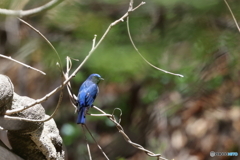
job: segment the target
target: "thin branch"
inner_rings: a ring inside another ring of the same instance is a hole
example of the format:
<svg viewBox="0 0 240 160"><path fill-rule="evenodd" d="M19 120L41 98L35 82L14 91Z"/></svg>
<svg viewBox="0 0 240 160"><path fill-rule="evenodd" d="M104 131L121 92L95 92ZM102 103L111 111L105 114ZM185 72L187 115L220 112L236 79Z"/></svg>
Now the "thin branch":
<svg viewBox="0 0 240 160"><path fill-rule="evenodd" d="M26 68L34 70L41 73L41 74L45 75L47 74L42 71L28 65L24 63L20 62L16 60L11 57L5 56L1 54L0 53L0 57L13 61L26 67Z"/></svg>
<svg viewBox="0 0 240 160"><path fill-rule="evenodd" d="M131 0L130 3L129 12L133 12L134 11L143 5L147 3L146 2L142 2L137 6L134 8L133 7L133 0Z"/></svg>
<svg viewBox="0 0 240 160"><path fill-rule="evenodd" d="M127 19L127 29L129 37L130 40L134 48L143 60L152 67L165 73L181 77L185 77L183 75L174 73L161 69L157 67L152 64L146 59L144 57L139 51L134 42L131 35L129 25L129 16Z"/></svg>
<svg viewBox="0 0 240 160"><path fill-rule="evenodd" d="M20 108L11 110L7 110L5 113L5 115L9 115L21 112L35 105L45 101L50 97L60 90L63 89L63 88L72 77L69 77L68 79L63 82L63 84L62 84L43 97L39 99L38 99L31 103L27 105Z"/></svg>
<svg viewBox="0 0 240 160"><path fill-rule="evenodd" d="M237 27L239 32L240 32L240 28L234 15L227 1L225 0L224 1L228 8L232 16L235 23Z"/></svg>
<svg viewBox="0 0 240 160"><path fill-rule="evenodd" d="M128 12L132 11L133 7L134 0L130 0L129 5L129 7Z"/></svg>
<svg viewBox="0 0 240 160"><path fill-rule="evenodd" d="M45 101L51 96L60 90L68 84L68 83L77 73L89 58L92 54L97 48L101 43L108 33L112 27L121 22L127 17L128 17L129 13L128 12L125 14L120 18L109 25L109 26L103 35L95 46L96 47L92 48L88 54L82 62L75 70L62 84L46 95L43 98L35 100L36 101L28 105L21 108L16 109L12 110L7 110L5 113L5 115L9 115L17 113L27 109L35 105ZM145 3L141 3L139 7L139 5L137 6L138 8ZM135 10L134 8L133 10Z"/></svg>
<svg viewBox="0 0 240 160"><path fill-rule="evenodd" d="M17 10L1 9L0 7L0 14L12 16L24 17L39 13L47 10L50 9L58 4L62 1L64 0L51 0L51 1L42 6L32 9L28 10Z"/></svg>
<svg viewBox="0 0 240 160"><path fill-rule="evenodd" d="M82 124L81 125L83 131L85 142L86 140L87 147L89 158L91 160L92 160L91 153L88 141L86 135L86 133L84 127L86 125Z"/></svg>
<svg viewBox="0 0 240 160"><path fill-rule="evenodd" d="M131 10L132 13L134 11L143 5L147 3L145 2L141 2L140 4Z"/></svg>
<svg viewBox="0 0 240 160"><path fill-rule="evenodd" d="M168 160L160 155L162 154L156 154L146 149L142 146L138 144L131 141L129 137L125 134L123 127L118 123L120 122L117 122L115 116L113 114L110 116L99 108L95 106L93 106L93 108L101 112L103 114L99 114L98 116L106 116L107 117L115 124L119 132L120 133L121 133L125 140L134 147L145 152L148 156L152 157L156 157L160 160L160 159L164 160ZM94 114L94 116L97 116L97 115L98 114ZM92 115L91 113L90 115Z"/></svg>
<svg viewBox="0 0 240 160"><path fill-rule="evenodd" d="M94 114L88 113L88 115L93 116L97 116L95 117L102 116L111 117L113 115L109 114Z"/></svg>
<svg viewBox="0 0 240 160"><path fill-rule="evenodd" d="M58 103L54 111L51 116L50 115L47 119L41 120L36 120L32 119L24 118L19 117L11 116L4 115L5 120L6 119L17 120L21 121L36 122L44 122L48 121L53 118L53 117L58 109L61 103L63 97L63 93L61 90L59 98Z"/></svg>
<svg viewBox="0 0 240 160"><path fill-rule="evenodd" d="M99 149L107 160L109 160L109 159L105 153L102 149L100 145L99 145L94 137L86 125L84 125L90 135L95 142Z"/></svg>
<svg viewBox="0 0 240 160"><path fill-rule="evenodd" d="M77 103L77 98L72 91L70 80L67 84L67 89L71 104L72 104L73 107L74 105L75 110L75 114L77 111L77 105L76 107ZM69 78L69 73L71 69L72 65L72 63L71 58L67 56L66 59L66 72L65 74L63 73L64 78L67 79Z"/></svg>
<svg viewBox="0 0 240 160"><path fill-rule="evenodd" d="M122 111L120 108L114 108L112 115L114 115L115 111L115 110L119 110L120 112L119 116L119 120L118 123L122 122L121 121Z"/></svg>
<svg viewBox="0 0 240 160"><path fill-rule="evenodd" d="M94 35L92 46L92 50L91 48L92 51L95 47L97 35Z"/></svg>

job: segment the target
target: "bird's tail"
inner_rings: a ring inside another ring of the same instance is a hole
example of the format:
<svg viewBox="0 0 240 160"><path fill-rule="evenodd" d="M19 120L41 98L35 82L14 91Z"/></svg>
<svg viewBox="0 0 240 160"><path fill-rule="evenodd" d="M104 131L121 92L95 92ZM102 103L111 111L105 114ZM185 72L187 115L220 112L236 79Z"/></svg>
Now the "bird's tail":
<svg viewBox="0 0 240 160"><path fill-rule="evenodd" d="M77 122L77 124L85 124L85 118L86 120L85 114L87 113L85 113L87 109L87 107L81 107L78 113Z"/></svg>

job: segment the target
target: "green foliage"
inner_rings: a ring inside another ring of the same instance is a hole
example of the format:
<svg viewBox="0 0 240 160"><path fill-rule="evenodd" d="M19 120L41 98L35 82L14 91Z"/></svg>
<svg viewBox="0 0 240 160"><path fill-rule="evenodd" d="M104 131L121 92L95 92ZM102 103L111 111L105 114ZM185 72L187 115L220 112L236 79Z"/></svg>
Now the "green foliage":
<svg viewBox="0 0 240 160"><path fill-rule="evenodd" d="M75 125L74 123L66 123L62 126L61 131L62 136L63 134L63 141L66 146L67 144L67 146L72 144L75 139L78 139L76 138L80 136L78 135L80 135L84 136L81 134L83 134L81 130L80 132L80 127Z"/></svg>

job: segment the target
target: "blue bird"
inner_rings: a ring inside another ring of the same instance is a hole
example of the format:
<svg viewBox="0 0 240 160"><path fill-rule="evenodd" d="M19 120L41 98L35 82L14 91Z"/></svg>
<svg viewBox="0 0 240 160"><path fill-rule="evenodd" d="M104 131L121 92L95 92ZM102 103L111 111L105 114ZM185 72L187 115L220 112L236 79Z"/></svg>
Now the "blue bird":
<svg viewBox="0 0 240 160"><path fill-rule="evenodd" d="M85 124L85 119L86 112L87 112L89 108L93 106L93 103L99 91L98 84L101 80L105 80L98 74L91 74L85 81L81 86L78 93L78 111L77 124Z"/></svg>

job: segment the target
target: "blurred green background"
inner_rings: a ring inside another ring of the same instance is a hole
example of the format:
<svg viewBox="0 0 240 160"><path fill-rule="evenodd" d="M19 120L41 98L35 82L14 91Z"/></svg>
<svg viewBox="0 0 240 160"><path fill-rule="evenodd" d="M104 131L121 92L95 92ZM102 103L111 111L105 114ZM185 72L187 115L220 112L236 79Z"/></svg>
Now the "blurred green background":
<svg viewBox="0 0 240 160"><path fill-rule="evenodd" d="M147 60L156 66L174 73L184 74L184 78L178 77L161 72L153 68L143 61L131 44L128 36L126 22L122 22L113 27L101 44L81 69L79 73L71 81L73 92L77 94L79 86L91 73L98 73L106 80L100 83L100 92L94 104L108 113L112 113L114 108L120 108L123 114L121 123L125 131L133 141L140 144L155 153L160 153L168 159L204 160L209 159L236 159L240 157L209 157L210 151L221 152L240 152L239 136L240 132L240 82L239 47L240 34L224 1L214 0L152 0L130 14L130 28L134 42L140 51ZM55 47L65 68L66 62L66 55L80 61L73 61L73 70L79 65L91 49L92 39L96 33L98 41L111 22L121 17L128 9L129 1L111 0L65 0L56 6L45 12L22 18L41 32ZM40 98L61 84L61 74L56 64L58 59L55 53L39 35L15 18L10 16L0 15L0 53L11 57L46 72L46 77L10 61L0 58L0 73L9 76L14 84L16 93L34 98ZM118 132L113 123L104 117L93 117L87 116L87 125L110 159L123 160L147 160L154 159L129 145ZM70 103L66 90L64 90L64 97L60 109L54 117L64 142L67 160L84 160L88 158L86 145L81 127L75 123L76 115ZM47 0L42 1L24 0L20 1L12 0L2 0L0 4L0 8L11 9L31 9L42 5L48 2ZM50 115L58 102L58 93L42 104ZM104 158L91 137L87 135L90 145L93 159L100 160ZM231 0L229 3L237 20L240 20L239 0ZM137 5L142 1L136 0L133 5ZM92 108L89 113L98 113Z"/></svg>

